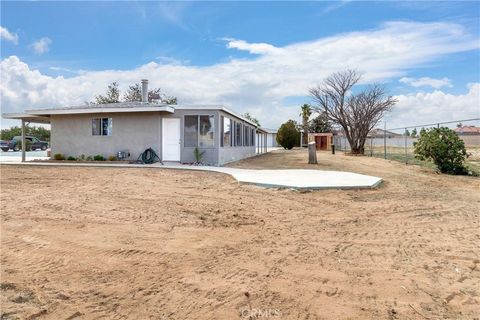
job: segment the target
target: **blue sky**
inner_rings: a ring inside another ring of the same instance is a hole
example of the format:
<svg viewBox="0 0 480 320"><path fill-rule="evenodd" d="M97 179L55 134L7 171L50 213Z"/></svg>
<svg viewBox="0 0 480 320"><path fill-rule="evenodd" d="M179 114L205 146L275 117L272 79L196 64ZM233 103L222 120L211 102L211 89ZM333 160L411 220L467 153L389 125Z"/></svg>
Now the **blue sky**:
<svg viewBox="0 0 480 320"><path fill-rule="evenodd" d="M110 81L119 81L123 88L145 76L167 93L177 95L181 103L224 103L241 112L251 112L268 126L276 126L290 117L296 116L298 103L309 102L308 88L320 82L328 73L350 67L365 72L365 82L380 81L386 84L390 94L401 96L400 106L390 116L394 122L405 122L419 113L419 119L441 121L435 117L478 116L478 105L471 107L480 80L479 25L480 2L456 1L452 2L230 2L1 2L1 21L2 33L1 48L2 70L2 102L2 112L74 104L93 98L93 94L101 92ZM441 106L455 96L466 97L465 107L459 106L454 110ZM22 82L29 88L28 97L16 96L8 88ZM414 104L427 102L436 105L430 109L432 119ZM64 98L62 92L76 86L87 88ZM441 92L445 101L430 101L434 92Z"/></svg>

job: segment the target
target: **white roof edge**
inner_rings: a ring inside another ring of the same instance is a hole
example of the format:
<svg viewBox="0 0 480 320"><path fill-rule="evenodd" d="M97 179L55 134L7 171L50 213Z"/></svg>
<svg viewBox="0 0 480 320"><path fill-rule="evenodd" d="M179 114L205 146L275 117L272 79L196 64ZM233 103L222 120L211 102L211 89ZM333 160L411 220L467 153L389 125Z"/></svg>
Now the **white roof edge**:
<svg viewBox="0 0 480 320"><path fill-rule="evenodd" d="M30 113L3 113L2 116L5 120L6 119L25 120L30 122L41 123L49 123L51 118L42 116L29 114Z"/></svg>
<svg viewBox="0 0 480 320"><path fill-rule="evenodd" d="M88 107L48 109L34 109L26 110L24 114L16 114L19 115L42 116L73 114L84 114L107 113L145 112L167 112L174 113L175 109L182 110L219 110L229 114L258 128L260 128L252 121L222 105L165 105L161 106L144 106L122 107L94 108ZM261 128L262 130L267 131L268 129ZM2 116L6 118L7 113Z"/></svg>
<svg viewBox="0 0 480 320"><path fill-rule="evenodd" d="M175 109L184 110L219 110L230 114L256 127L258 126L253 122L252 121L247 119L243 116L231 110L223 105L175 105L174 107Z"/></svg>
<svg viewBox="0 0 480 320"><path fill-rule="evenodd" d="M48 115L76 114L84 114L107 113L115 113L138 112L168 112L173 113L175 108L168 106L154 107L148 106L143 107L130 107L108 108L83 108L61 109L47 109L25 110L28 114L41 116Z"/></svg>

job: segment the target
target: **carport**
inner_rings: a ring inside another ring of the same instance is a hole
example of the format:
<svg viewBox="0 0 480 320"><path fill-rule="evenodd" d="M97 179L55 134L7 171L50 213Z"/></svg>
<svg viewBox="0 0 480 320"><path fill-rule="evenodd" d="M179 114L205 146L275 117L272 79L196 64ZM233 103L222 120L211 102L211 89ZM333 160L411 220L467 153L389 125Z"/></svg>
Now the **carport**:
<svg viewBox="0 0 480 320"><path fill-rule="evenodd" d="M21 137L22 144L21 157L21 161L25 163L26 155L26 151L25 126L31 123L50 124L50 117L32 115L23 113L7 113L2 115L4 119L10 119L21 120Z"/></svg>

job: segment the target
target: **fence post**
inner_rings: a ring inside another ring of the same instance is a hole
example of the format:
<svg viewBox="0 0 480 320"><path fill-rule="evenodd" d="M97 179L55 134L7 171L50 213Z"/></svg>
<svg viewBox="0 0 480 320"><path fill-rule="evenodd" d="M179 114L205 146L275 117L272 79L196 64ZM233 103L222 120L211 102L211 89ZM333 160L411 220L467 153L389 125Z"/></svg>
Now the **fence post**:
<svg viewBox="0 0 480 320"><path fill-rule="evenodd" d="M384 123L384 159L387 159L386 142L386 120Z"/></svg>
<svg viewBox="0 0 480 320"><path fill-rule="evenodd" d="M408 160L407 147L407 128L405 128L405 133L404 131L405 139L405 164L408 164Z"/></svg>
<svg viewBox="0 0 480 320"><path fill-rule="evenodd" d="M373 157L373 137L370 137L370 156Z"/></svg>

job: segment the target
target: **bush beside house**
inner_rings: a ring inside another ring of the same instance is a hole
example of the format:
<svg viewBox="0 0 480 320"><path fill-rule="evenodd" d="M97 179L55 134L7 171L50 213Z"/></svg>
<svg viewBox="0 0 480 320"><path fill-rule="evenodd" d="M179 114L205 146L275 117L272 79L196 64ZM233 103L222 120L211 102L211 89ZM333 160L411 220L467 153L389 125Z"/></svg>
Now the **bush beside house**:
<svg viewBox="0 0 480 320"><path fill-rule="evenodd" d="M285 123L281 125L277 133L276 139L278 144L284 148L289 150L293 148L294 146L299 145L300 135L300 131L298 130L296 122L292 120L290 120Z"/></svg>

